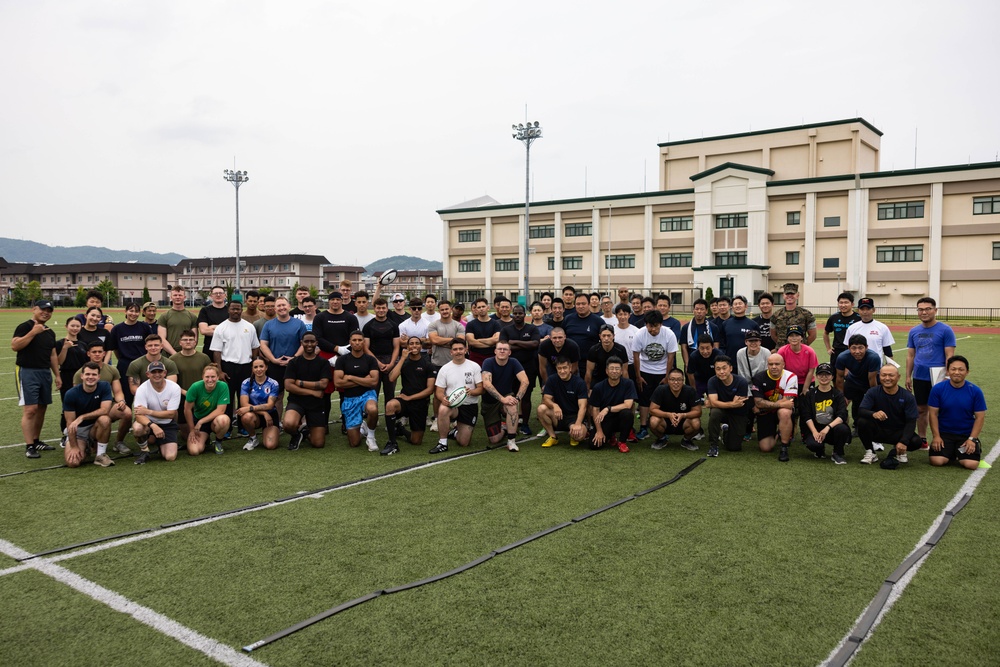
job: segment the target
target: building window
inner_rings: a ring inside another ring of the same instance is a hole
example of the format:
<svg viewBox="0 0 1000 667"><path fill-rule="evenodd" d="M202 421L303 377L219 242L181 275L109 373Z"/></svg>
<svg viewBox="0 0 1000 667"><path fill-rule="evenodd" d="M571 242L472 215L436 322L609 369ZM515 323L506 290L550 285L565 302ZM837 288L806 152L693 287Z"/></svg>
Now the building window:
<svg viewBox="0 0 1000 667"><path fill-rule="evenodd" d="M553 257L548 257L547 260L547 267L549 271L554 271L555 265L555 258Z"/></svg>
<svg viewBox="0 0 1000 667"><path fill-rule="evenodd" d="M1000 196L992 196L988 197L975 197L973 201L974 203L973 215L991 214L1000 213Z"/></svg>
<svg viewBox="0 0 1000 667"><path fill-rule="evenodd" d="M458 240L460 243L471 242L481 242L481 230L477 229L473 229L471 230L459 230L458 235Z"/></svg>
<svg viewBox="0 0 1000 667"><path fill-rule="evenodd" d="M840 220L840 216L832 216L828 217L824 217L823 222L823 227L839 227L841 224Z"/></svg>
<svg viewBox="0 0 1000 667"><path fill-rule="evenodd" d="M786 224L790 226L801 225L801 211L790 211L786 213Z"/></svg>
<svg viewBox="0 0 1000 667"><path fill-rule="evenodd" d="M746 213L741 213L739 214L724 214L716 215L715 220L715 228L718 229L741 228L747 228L747 219L748 217Z"/></svg>
<svg viewBox="0 0 1000 667"><path fill-rule="evenodd" d="M458 265L458 272L477 272L481 271L481 260L459 260Z"/></svg>
<svg viewBox="0 0 1000 667"><path fill-rule="evenodd" d="M798 265L800 262L800 251L789 251L785 253L786 257L786 265Z"/></svg>
<svg viewBox="0 0 1000 667"><path fill-rule="evenodd" d="M878 220L884 220L893 219L924 218L924 202L919 201L917 202L908 202L882 203L878 204Z"/></svg>
<svg viewBox="0 0 1000 667"><path fill-rule="evenodd" d="M582 270L583 266L583 260L582 256L570 256L562 258L562 266L563 270Z"/></svg>
<svg viewBox="0 0 1000 667"><path fill-rule="evenodd" d="M485 293L480 290L456 290L455 295L455 300L462 303L470 304L476 300L476 299L483 298Z"/></svg>
<svg viewBox="0 0 1000 667"><path fill-rule="evenodd" d="M275 270L275 265L267 265L267 271L270 272L274 272Z"/></svg>
<svg viewBox="0 0 1000 667"><path fill-rule="evenodd" d="M693 253L661 253L659 256L659 264L660 268L687 267L692 267Z"/></svg>
<svg viewBox="0 0 1000 667"><path fill-rule="evenodd" d="M529 238L554 238L555 234L555 224L549 225L529 225Z"/></svg>
<svg viewBox="0 0 1000 667"><path fill-rule="evenodd" d="M495 271L499 272L506 271L518 271L519 259L495 259Z"/></svg>
<svg viewBox="0 0 1000 667"><path fill-rule="evenodd" d="M680 216L678 217L665 217L660 219L660 232L687 231L693 229L693 217L689 216Z"/></svg>
<svg viewBox="0 0 1000 667"><path fill-rule="evenodd" d="M565 225L565 237L592 236L592 223L589 222L585 223L569 223Z"/></svg>
<svg viewBox="0 0 1000 667"><path fill-rule="evenodd" d="M288 271L290 265L286 263L287 264L282 264L282 271Z"/></svg>
<svg viewBox="0 0 1000 667"><path fill-rule="evenodd" d="M833 258L823 258L823 268L840 268L840 257L835 257Z"/></svg>
<svg viewBox="0 0 1000 667"><path fill-rule="evenodd" d="M635 269L635 254L630 254L628 255L606 255L605 260L605 269Z"/></svg>
<svg viewBox="0 0 1000 667"><path fill-rule="evenodd" d="M718 252L714 254L716 266L727 266L746 265L747 259L747 252Z"/></svg>
<svg viewBox="0 0 1000 667"><path fill-rule="evenodd" d="M993 260L1000 260L1000 242L993 242Z"/></svg>
<svg viewBox="0 0 1000 667"><path fill-rule="evenodd" d="M883 246L877 248L876 261L880 263L915 262L919 262L923 261L923 245L897 245L895 246Z"/></svg>

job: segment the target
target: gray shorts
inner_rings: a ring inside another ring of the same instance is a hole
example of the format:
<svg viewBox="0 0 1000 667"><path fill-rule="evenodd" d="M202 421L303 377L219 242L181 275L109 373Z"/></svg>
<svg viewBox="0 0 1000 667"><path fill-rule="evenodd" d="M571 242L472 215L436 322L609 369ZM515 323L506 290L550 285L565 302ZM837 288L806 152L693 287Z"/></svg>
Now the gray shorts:
<svg viewBox="0 0 1000 667"><path fill-rule="evenodd" d="M16 372L19 406L34 405L48 405L52 403L52 373L50 369L24 368L16 367Z"/></svg>

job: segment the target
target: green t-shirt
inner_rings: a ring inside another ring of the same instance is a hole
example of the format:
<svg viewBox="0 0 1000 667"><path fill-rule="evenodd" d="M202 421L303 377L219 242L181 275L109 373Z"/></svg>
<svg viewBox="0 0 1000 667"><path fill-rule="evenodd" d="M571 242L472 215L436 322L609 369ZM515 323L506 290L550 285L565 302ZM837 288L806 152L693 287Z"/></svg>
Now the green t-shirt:
<svg viewBox="0 0 1000 667"><path fill-rule="evenodd" d="M170 308L158 318L158 325L163 326L166 330L166 339L175 351L180 351L180 346L179 341L181 333L186 330L191 329L198 333L198 318L194 313L188 310L175 310Z"/></svg>
<svg viewBox="0 0 1000 667"><path fill-rule="evenodd" d="M212 412L220 405L230 405L229 386L223 381L218 382L214 390L210 394L206 389L203 380L199 380L191 385L187 392L185 401L193 404L193 413L196 420L200 420Z"/></svg>
<svg viewBox="0 0 1000 667"><path fill-rule="evenodd" d="M146 371L148 366L151 362L147 358L145 354L130 363L126 373L127 378L134 380L136 387L147 381ZM167 376L178 376L178 370L175 364L167 358L161 356L160 361L164 364Z"/></svg>
<svg viewBox="0 0 1000 667"><path fill-rule="evenodd" d="M99 380L107 382L113 386L113 382L116 380L121 380L120 372L114 367L106 363L102 365L99 376ZM77 370L73 378L73 384L74 386L82 384L82 369Z"/></svg>
<svg viewBox="0 0 1000 667"><path fill-rule="evenodd" d="M178 377L177 382L183 391L187 391L193 383L200 380L204 369L211 361L209 357L202 352L198 351L190 356L186 356L179 352L171 356L170 359L176 366L178 373Z"/></svg>

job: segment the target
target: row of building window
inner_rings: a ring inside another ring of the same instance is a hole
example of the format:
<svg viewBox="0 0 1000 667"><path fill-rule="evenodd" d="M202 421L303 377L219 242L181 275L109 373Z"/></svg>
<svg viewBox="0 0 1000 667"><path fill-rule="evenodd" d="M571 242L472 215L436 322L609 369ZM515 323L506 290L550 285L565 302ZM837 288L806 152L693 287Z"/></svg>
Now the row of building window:
<svg viewBox="0 0 1000 667"><path fill-rule="evenodd" d="M800 265L800 251L790 251L786 253L786 265ZM839 268L840 264L840 258L823 258L823 268Z"/></svg>

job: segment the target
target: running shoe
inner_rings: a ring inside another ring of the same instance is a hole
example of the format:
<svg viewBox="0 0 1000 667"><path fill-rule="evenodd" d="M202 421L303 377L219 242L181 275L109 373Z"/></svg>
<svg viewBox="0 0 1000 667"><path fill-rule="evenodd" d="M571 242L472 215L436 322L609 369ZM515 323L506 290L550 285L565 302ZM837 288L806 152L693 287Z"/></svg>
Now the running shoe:
<svg viewBox="0 0 1000 667"><path fill-rule="evenodd" d="M127 456L131 456L132 452L128 446L122 441L117 441L114 448L117 453Z"/></svg>
<svg viewBox="0 0 1000 667"><path fill-rule="evenodd" d="M873 450L866 450L864 456L860 462L864 464L871 464L877 462L879 460L876 454Z"/></svg>
<svg viewBox="0 0 1000 667"><path fill-rule="evenodd" d="M789 447L786 445L782 445L779 450L779 454L778 458L779 462L788 462L790 457L789 456Z"/></svg>
<svg viewBox="0 0 1000 667"><path fill-rule="evenodd" d="M437 418L434 418L431 423L429 429L430 431L434 432L438 432L438 422Z"/></svg>
<svg viewBox="0 0 1000 667"><path fill-rule="evenodd" d="M36 459L40 458L40 454L39 454L35 445L31 444L26 446L26 450L25 454L27 458Z"/></svg>
<svg viewBox="0 0 1000 667"><path fill-rule="evenodd" d="M55 447L47 444L40 440L35 441L35 446L38 451L54 451Z"/></svg>
<svg viewBox="0 0 1000 667"><path fill-rule="evenodd" d="M366 437L366 441L369 452L375 452L379 451L379 447L376 440L376 436L374 432L369 429Z"/></svg>
<svg viewBox="0 0 1000 667"><path fill-rule="evenodd" d="M60 442L60 448L65 448L65 446L68 440L68 434L64 431L61 437Z"/></svg>
<svg viewBox="0 0 1000 667"><path fill-rule="evenodd" d="M831 457L831 459L835 465L845 465L847 462L845 458L842 455L834 453Z"/></svg>
<svg viewBox="0 0 1000 667"><path fill-rule="evenodd" d="M298 431L292 433L287 447L288 451L295 451L299 449L301 444L304 437L302 433Z"/></svg>
<svg viewBox="0 0 1000 667"><path fill-rule="evenodd" d="M380 456L390 456L400 452L396 442L388 442L385 446L380 452Z"/></svg>
<svg viewBox="0 0 1000 667"><path fill-rule="evenodd" d="M635 432L634 428L632 428L627 438L626 442L630 444L635 444L639 442Z"/></svg>
<svg viewBox="0 0 1000 667"><path fill-rule="evenodd" d="M519 428L520 433L526 436L531 436L533 433L530 427L527 423L522 423ZM515 451L517 450L512 450Z"/></svg>
<svg viewBox="0 0 1000 667"><path fill-rule="evenodd" d="M692 440L686 439L682 439L680 444L683 449L690 451L698 451L699 447Z"/></svg>
<svg viewBox="0 0 1000 667"><path fill-rule="evenodd" d="M222 443L222 438L221 440L217 435L214 441L214 449L215 453L219 455L224 454L224 451Z"/></svg>
<svg viewBox="0 0 1000 667"><path fill-rule="evenodd" d="M515 441L512 440L508 441L507 446L508 451L512 452L516 452L520 451Z"/></svg>
<svg viewBox="0 0 1000 667"><path fill-rule="evenodd" d="M618 449L620 453L628 453L630 450L628 446L625 442L618 442L617 445Z"/></svg>
<svg viewBox="0 0 1000 667"><path fill-rule="evenodd" d="M438 443L435 447L428 451L431 454L436 454L443 453L448 451L448 445L445 443Z"/></svg>
<svg viewBox="0 0 1000 667"><path fill-rule="evenodd" d="M639 431L636 434L637 440L642 440L650 436L647 427L641 427Z"/></svg>
<svg viewBox="0 0 1000 667"><path fill-rule="evenodd" d="M150 460L151 456L150 452L146 451L141 451L134 460L134 465L142 465L146 463Z"/></svg>
<svg viewBox="0 0 1000 667"><path fill-rule="evenodd" d="M551 436L546 439L541 445L543 448L547 448L552 447L558 444L558 440L555 436Z"/></svg>
<svg viewBox="0 0 1000 667"><path fill-rule="evenodd" d="M256 435L248 438L247 442L243 445L243 450L247 451L251 451L257 447L259 443L257 436Z"/></svg>
<svg viewBox="0 0 1000 667"><path fill-rule="evenodd" d="M710 445L707 455L709 457L718 457L719 453L719 448L715 445Z"/></svg>
<svg viewBox="0 0 1000 667"><path fill-rule="evenodd" d="M899 463L903 464L908 463L908 456L906 452L902 453L897 453L896 457Z"/></svg>
<svg viewBox="0 0 1000 667"><path fill-rule="evenodd" d="M94 464L105 468L110 467L115 465L114 461L106 454L102 454L95 457Z"/></svg>
<svg viewBox="0 0 1000 667"><path fill-rule="evenodd" d="M669 441L669 436L665 435L655 440L651 445L651 449L656 450L662 450L668 445Z"/></svg>

